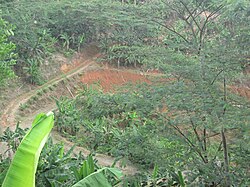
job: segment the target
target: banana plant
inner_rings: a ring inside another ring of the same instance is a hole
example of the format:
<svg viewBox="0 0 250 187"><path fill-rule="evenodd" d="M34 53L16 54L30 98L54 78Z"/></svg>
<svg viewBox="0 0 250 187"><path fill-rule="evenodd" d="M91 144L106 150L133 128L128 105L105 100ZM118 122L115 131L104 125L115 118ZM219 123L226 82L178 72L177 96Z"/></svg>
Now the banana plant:
<svg viewBox="0 0 250 187"><path fill-rule="evenodd" d="M75 177L78 182L74 185L71 187L87 187L91 186L100 187L110 187L114 186L119 183L122 176L122 172L119 170L115 168L110 168L106 167L99 169L96 172L95 169L95 164L92 156L88 156L88 157L83 163L79 170L76 167L70 169L73 171ZM114 184L111 185L107 178L105 174L110 174L116 179Z"/></svg>
<svg viewBox="0 0 250 187"><path fill-rule="evenodd" d="M31 128L24 137L19 146L13 159L3 183L2 187L35 187L35 175L40 154L43 147L46 142L50 132L52 130L54 123L54 115L51 111L47 114L41 113L35 119L32 124Z"/></svg>
<svg viewBox="0 0 250 187"><path fill-rule="evenodd" d="M28 129L24 129L20 128L20 126L19 121L16 125L15 130L13 131L11 131L9 127L2 133L4 134L0 136L0 141L8 143L7 144L8 149L4 152L7 153L8 153L9 157L11 157L11 153L15 153L16 149L17 151L18 146L22 139Z"/></svg>
<svg viewBox="0 0 250 187"><path fill-rule="evenodd" d="M105 172L109 172L110 173L115 177L118 179L121 179L122 175L122 174L118 169L114 168L110 168L104 167L104 168L97 170L97 171L90 174L78 182L74 185L71 187L93 187L91 186L96 187L112 187L112 186L105 175ZM119 182L121 181L117 181L117 185ZM112 185L115 186L116 186L116 184Z"/></svg>
<svg viewBox="0 0 250 187"><path fill-rule="evenodd" d="M67 33L63 33L63 35L62 33L60 37L63 41L64 39L63 47L66 47L67 52L69 49L70 44L72 37L68 36Z"/></svg>
<svg viewBox="0 0 250 187"><path fill-rule="evenodd" d="M41 113L35 119L32 124L31 128L24 137L19 146L14 157L3 182L2 187L35 187L35 176L37 168L39 158L42 150L48 138L49 134L53 127L54 123L54 115L51 111L47 114ZM101 187L110 187L114 186L119 183L121 178L122 174L118 169L114 168L104 168L96 170L94 167L94 162L91 156L85 161L79 171L74 167L74 174L77 180L75 181L78 182L71 187L86 187L90 186ZM111 184L108 180L107 175L112 177L116 179L115 184Z"/></svg>
<svg viewBox="0 0 250 187"><path fill-rule="evenodd" d="M79 36L78 39L78 52L80 52L81 46L85 41L85 39L86 39L84 34L83 34Z"/></svg>

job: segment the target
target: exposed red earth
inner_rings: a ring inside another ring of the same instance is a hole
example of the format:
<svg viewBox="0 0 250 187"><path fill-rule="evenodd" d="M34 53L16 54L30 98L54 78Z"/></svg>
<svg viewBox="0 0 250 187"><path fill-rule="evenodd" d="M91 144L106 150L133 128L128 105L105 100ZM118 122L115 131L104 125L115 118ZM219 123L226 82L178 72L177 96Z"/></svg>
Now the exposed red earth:
<svg viewBox="0 0 250 187"><path fill-rule="evenodd" d="M234 93L246 98L249 100L250 100L250 89L249 87L239 86L230 86L229 90L230 88L230 92L231 91Z"/></svg>
<svg viewBox="0 0 250 187"><path fill-rule="evenodd" d="M146 83L150 83L150 80L145 76L140 74L127 71L123 71L110 69L103 69L99 70L87 72L81 77L81 79L82 83L86 84L88 86L93 84L96 83L102 88L104 92L111 91L116 86L121 86L127 83L140 83L144 82Z"/></svg>

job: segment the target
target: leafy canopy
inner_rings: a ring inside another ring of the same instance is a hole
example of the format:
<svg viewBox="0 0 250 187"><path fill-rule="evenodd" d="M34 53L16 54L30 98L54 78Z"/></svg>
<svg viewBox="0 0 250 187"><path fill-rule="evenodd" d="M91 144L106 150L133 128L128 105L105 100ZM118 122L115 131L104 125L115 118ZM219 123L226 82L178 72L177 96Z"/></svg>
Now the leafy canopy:
<svg viewBox="0 0 250 187"><path fill-rule="evenodd" d="M9 37L14 35L13 30L13 26L6 21L0 17L0 85L4 83L7 79L15 77L14 76L14 72L12 69L13 65L15 64L15 60L14 60L16 55L14 52L15 48L15 44L12 44L14 43L8 41Z"/></svg>

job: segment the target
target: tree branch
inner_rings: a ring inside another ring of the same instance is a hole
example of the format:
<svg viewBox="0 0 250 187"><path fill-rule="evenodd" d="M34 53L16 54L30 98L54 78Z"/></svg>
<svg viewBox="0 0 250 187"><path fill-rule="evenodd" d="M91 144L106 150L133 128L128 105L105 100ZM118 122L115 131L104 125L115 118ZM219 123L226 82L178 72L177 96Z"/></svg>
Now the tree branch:
<svg viewBox="0 0 250 187"><path fill-rule="evenodd" d="M190 42L182 35L173 29L170 28L164 24L161 23L155 20L150 20L162 26L168 30L181 37L186 43L190 44Z"/></svg>
<svg viewBox="0 0 250 187"><path fill-rule="evenodd" d="M189 14L189 15L192 19L199 30L201 31L200 25L199 25L197 21L194 17L192 13L187 6L183 1L180 1L181 5L182 4Z"/></svg>
<svg viewBox="0 0 250 187"><path fill-rule="evenodd" d="M201 158L205 164L206 162L207 164L207 161L204 157L201 152L191 141L191 140L187 137L186 136L177 126L173 125L174 129L176 129L184 138L189 145L190 143L190 145L196 152Z"/></svg>
<svg viewBox="0 0 250 187"><path fill-rule="evenodd" d="M191 116L188 110L187 112L187 116L188 114L190 122L192 126L192 127L197 139L198 140L200 145L201 145L201 148L204 152L204 148L202 144L202 141L198 133L194 123L192 119L191 120Z"/></svg>
<svg viewBox="0 0 250 187"><path fill-rule="evenodd" d="M225 69L223 69L219 71L213 80L210 84L213 85L217 78L224 70Z"/></svg>

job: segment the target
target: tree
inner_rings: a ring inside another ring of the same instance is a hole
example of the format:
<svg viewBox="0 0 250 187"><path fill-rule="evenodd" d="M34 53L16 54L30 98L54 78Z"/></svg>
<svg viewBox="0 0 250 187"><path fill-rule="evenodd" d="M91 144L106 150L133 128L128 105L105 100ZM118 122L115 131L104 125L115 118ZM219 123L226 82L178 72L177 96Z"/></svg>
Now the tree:
<svg viewBox="0 0 250 187"><path fill-rule="evenodd" d="M200 182L208 186L215 186L219 185L228 186L232 185L232 181L233 173L237 173L237 167L232 167L229 155L234 153L230 149L235 136L228 138L230 133L240 134L245 131L240 129L249 120L246 106L237 97L236 101L228 91L227 86L232 83L242 71L241 67L245 67L247 62L247 46L244 42L239 45L240 38L246 36L246 27L249 29L245 24L234 23L228 13L230 9L236 11L238 10L232 2L195 0L191 1L186 0L168 1L163 0L160 8L152 6L154 14L149 15L152 17L143 16L162 27L162 35L165 35L165 44L167 48L172 50L172 56L178 54L184 57L180 60L167 64L166 61L162 61L162 66L171 67L168 73L174 75L178 75L178 81L170 87L170 91L167 97L167 105L175 117L166 117L166 122L176 130L176 131L197 155L199 159L195 161L192 167L195 169L200 177ZM243 20L247 20L247 8L249 4L245 3L246 8L242 7L241 15L245 15ZM239 48L244 50L245 54L243 57L242 52ZM245 31L243 34L238 29ZM241 104L236 106L236 102ZM189 60L182 60L185 58Z"/></svg>
<svg viewBox="0 0 250 187"><path fill-rule="evenodd" d="M14 59L15 59L16 55L14 52L15 48L15 44L12 44L14 43L8 41L8 39L9 37L14 35L13 30L14 27L10 24L0 17L0 85L5 83L7 79L13 78L15 75L13 69L12 69L16 62Z"/></svg>

